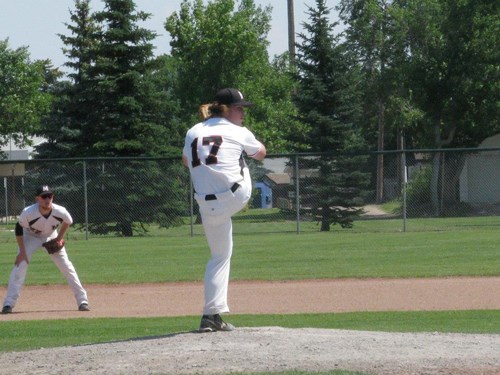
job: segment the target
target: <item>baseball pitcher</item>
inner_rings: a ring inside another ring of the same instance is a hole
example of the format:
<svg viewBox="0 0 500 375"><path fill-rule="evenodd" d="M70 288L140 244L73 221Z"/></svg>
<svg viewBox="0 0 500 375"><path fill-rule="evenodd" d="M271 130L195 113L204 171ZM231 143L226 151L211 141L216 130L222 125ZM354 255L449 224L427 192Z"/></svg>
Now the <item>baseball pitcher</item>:
<svg viewBox="0 0 500 375"><path fill-rule="evenodd" d="M218 92L213 103L201 105L200 112L203 121L195 125L187 132L183 152L183 162L189 169L207 240L211 253L211 257L206 267L204 282L204 292L205 302L199 332L230 331L234 329L233 325L222 320L220 314L229 312L227 297L231 255L233 246L232 235L232 216L245 207L251 195L252 185L249 170L243 158L243 153L257 160L263 160L266 155L265 146L255 138L252 132L242 126L245 114L244 108L254 105L244 99L240 91L232 88L226 88Z"/></svg>

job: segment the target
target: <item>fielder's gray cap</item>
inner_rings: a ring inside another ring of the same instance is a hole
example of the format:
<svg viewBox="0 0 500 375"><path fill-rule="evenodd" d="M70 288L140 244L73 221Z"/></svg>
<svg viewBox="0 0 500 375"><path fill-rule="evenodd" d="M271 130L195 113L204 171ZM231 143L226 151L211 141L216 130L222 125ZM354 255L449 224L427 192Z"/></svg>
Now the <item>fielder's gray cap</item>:
<svg viewBox="0 0 500 375"><path fill-rule="evenodd" d="M243 94L239 90L232 88L226 88L217 92L215 99L219 104L232 105L238 106L245 107L253 106L253 103L244 100Z"/></svg>

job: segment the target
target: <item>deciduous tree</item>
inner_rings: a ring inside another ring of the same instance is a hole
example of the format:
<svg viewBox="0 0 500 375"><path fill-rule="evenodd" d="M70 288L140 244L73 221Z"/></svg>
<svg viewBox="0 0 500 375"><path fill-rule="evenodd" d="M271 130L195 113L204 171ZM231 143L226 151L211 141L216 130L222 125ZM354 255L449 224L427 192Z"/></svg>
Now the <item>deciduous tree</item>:
<svg viewBox="0 0 500 375"><path fill-rule="evenodd" d="M445 147L475 147L486 138L499 132L500 101L498 37L500 33L500 6L497 2L468 0L462 1L440 1L436 0L416 1L402 1L405 14L402 26L408 29L405 48L408 54L406 65L407 83L413 94L414 103L424 114L416 126L408 132L418 146L439 149ZM440 214L440 203L444 198L440 192L449 191L452 201L457 194L450 186L457 185L458 173L443 178L442 161L443 155L436 152L433 156L433 164L431 180L431 199L435 214ZM454 170L460 171L460 163ZM440 187L441 181L448 186Z"/></svg>
<svg viewBox="0 0 500 375"><path fill-rule="evenodd" d="M255 5L254 0L243 0L237 5L234 0L220 0L210 1L206 4L201 0L183 0L179 11L172 14L167 20L165 26L171 37L171 53L176 62L177 71L176 90L183 112L181 119L186 129L198 121L197 112L200 104L212 101L215 92L224 87L235 87L244 93L247 98L256 104L249 112L245 122L267 146L269 152L283 152L289 149L286 134L296 132L300 125L293 117L295 110L291 100L294 83L289 74L291 68L286 57L277 58L274 62L269 62L267 35L270 29L270 7L263 8Z"/></svg>
<svg viewBox="0 0 500 375"><path fill-rule="evenodd" d="M31 61L27 46L14 49L9 48L8 40L0 40L0 144L5 145L10 141L18 145L24 145L30 142L29 137L36 133L40 126L40 119L48 111L52 96L44 89L45 85L46 61Z"/></svg>

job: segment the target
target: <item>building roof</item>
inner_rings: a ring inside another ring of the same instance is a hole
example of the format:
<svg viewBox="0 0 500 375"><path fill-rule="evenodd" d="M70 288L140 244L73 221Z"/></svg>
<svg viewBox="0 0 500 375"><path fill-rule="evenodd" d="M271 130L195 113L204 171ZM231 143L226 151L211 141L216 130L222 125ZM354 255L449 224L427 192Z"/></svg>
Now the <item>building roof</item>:
<svg viewBox="0 0 500 375"><path fill-rule="evenodd" d="M278 185L290 184L291 179L290 178L289 174L285 173L268 173L263 177L271 181L273 184Z"/></svg>

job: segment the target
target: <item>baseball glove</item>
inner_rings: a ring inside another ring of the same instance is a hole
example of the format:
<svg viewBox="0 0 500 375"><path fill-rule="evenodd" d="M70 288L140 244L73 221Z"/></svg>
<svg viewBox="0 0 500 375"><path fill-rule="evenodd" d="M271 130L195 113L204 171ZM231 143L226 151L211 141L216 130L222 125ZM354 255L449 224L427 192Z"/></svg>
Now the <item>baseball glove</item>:
<svg viewBox="0 0 500 375"><path fill-rule="evenodd" d="M43 243L42 246L46 249L49 254L53 254L59 251L63 248L65 243L64 239L58 240L55 238Z"/></svg>

